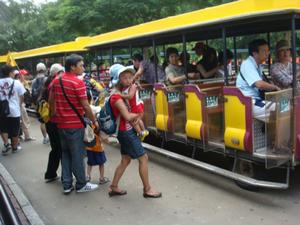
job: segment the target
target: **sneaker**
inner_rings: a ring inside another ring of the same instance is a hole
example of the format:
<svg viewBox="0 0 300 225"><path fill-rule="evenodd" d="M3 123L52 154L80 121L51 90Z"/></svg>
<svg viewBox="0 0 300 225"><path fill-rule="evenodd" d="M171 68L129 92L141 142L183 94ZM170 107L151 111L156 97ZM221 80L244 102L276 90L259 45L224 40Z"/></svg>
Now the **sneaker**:
<svg viewBox="0 0 300 225"><path fill-rule="evenodd" d="M43 144L48 144L49 143L49 139L50 138L46 137L44 138L43 139Z"/></svg>
<svg viewBox="0 0 300 225"><path fill-rule="evenodd" d="M97 184L93 184L89 182L87 182L85 186L80 189L76 190L78 193L88 192L93 191L98 188L98 185Z"/></svg>
<svg viewBox="0 0 300 225"><path fill-rule="evenodd" d="M10 144L6 144L5 146L4 144L4 149L2 150L2 154L5 155L11 150L11 145Z"/></svg>
<svg viewBox="0 0 300 225"><path fill-rule="evenodd" d="M143 130L140 135L141 142L142 140L143 142L146 137L147 136L149 135L149 131L147 130Z"/></svg>
<svg viewBox="0 0 300 225"><path fill-rule="evenodd" d="M63 192L65 196L66 195L67 195L71 193L74 189L74 188L72 185L70 188L66 189L65 188Z"/></svg>
<svg viewBox="0 0 300 225"><path fill-rule="evenodd" d="M35 141L37 139L33 137L27 137L29 138L25 138L26 143L28 141Z"/></svg>

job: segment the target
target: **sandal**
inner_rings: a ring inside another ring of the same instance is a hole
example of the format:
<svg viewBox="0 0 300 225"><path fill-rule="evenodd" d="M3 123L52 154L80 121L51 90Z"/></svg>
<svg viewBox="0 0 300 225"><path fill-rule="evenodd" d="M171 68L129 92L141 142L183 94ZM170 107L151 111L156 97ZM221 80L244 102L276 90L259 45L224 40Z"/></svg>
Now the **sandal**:
<svg viewBox="0 0 300 225"><path fill-rule="evenodd" d="M154 191L153 193L149 193L149 192L151 189L152 188L148 189L147 191L144 189L143 197L146 198L161 198L162 197L162 193L160 192L158 192Z"/></svg>
<svg viewBox="0 0 300 225"><path fill-rule="evenodd" d="M114 186L110 186L110 189L108 193L110 197L117 196L126 195L127 193L127 191L125 190L116 191L112 189L116 189L118 187Z"/></svg>
<svg viewBox="0 0 300 225"><path fill-rule="evenodd" d="M105 177L104 176L102 180L100 177L99 182L100 185L108 183L110 181L109 178Z"/></svg>

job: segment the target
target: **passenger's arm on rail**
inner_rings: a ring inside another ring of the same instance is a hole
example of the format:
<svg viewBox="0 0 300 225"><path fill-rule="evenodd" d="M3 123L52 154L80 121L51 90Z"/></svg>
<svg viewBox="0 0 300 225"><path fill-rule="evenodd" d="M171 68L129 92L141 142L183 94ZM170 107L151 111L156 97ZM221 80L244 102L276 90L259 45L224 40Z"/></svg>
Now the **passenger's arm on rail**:
<svg viewBox="0 0 300 225"><path fill-rule="evenodd" d="M144 68L141 62L138 70L135 74L134 77L134 79L135 81L140 79L144 72Z"/></svg>
<svg viewBox="0 0 300 225"><path fill-rule="evenodd" d="M219 68L219 66L218 66L214 68L209 71L206 71L202 65L200 64L198 64L197 67L197 69L204 78L209 78L215 76Z"/></svg>
<svg viewBox="0 0 300 225"><path fill-rule="evenodd" d="M125 120L130 122L136 120L139 116L138 114L130 113L127 108L123 100L121 99L120 99L115 102L115 106L119 111L121 115Z"/></svg>
<svg viewBox="0 0 300 225"><path fill-rule="evenodd" d="M270 91L277 91L281 90L278 86L268 83L262 80L257 81L255 82L255 86L259 89Z"/></svg>
<svg viewBox="0 0 300 225"><path fill-rule="evenodd" d="M168 76L168 80L169 80L171 84L176 85L174 84L179 84L185 80L186 80L186 76L184 75L179 76L177 77L173 75L175 74L169 74Z"/></svg>

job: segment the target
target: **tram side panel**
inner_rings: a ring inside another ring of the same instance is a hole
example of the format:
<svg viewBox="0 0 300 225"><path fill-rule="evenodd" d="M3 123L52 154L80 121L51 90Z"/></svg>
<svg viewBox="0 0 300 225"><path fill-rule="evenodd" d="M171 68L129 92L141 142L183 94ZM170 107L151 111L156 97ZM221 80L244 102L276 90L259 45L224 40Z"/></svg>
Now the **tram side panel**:
<svg viewBox="0 0 300 225"><path fill-rule="evenodd" d="M225 101L224 105L224 109L225 127L224 140L226 147L232 148L237 150L244 151L251 153L253 152L252 127L252 102L251 97L247 97L243 95L239 89L235 87L224 87L223 90Z"/></svg>

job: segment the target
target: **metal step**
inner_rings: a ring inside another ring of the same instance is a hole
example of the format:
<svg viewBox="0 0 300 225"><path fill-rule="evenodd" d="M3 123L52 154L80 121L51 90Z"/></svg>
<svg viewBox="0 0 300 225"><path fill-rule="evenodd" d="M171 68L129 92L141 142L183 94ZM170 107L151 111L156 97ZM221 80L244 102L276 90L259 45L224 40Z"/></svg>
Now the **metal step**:
<svg viewBox="0 0 300 225"><path fill-rule="evenodd" d="M184 156L166 150L146 143L142 143L143 147L152 152L154 152L168 157L172 159L180 161L196 167L199 168L203 169L212 173L220 175L233 180L238 181L254 186L273 189L287 189L289 186L288 182L286 183L281 183L265 181L258 180L238 174L231 171L226 170L222 168L215 166ZM287 176L289 176L289 168L288 171Z"/></svg>

